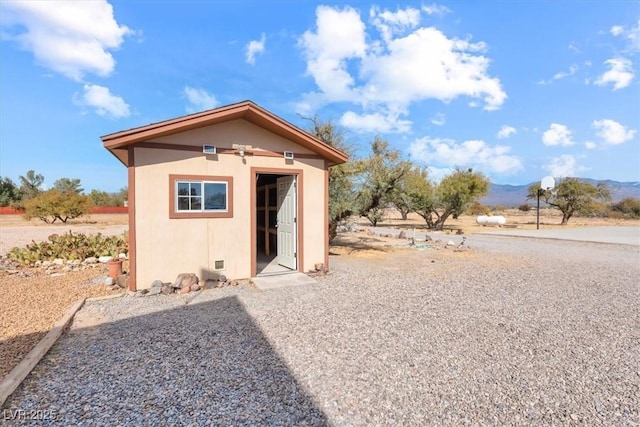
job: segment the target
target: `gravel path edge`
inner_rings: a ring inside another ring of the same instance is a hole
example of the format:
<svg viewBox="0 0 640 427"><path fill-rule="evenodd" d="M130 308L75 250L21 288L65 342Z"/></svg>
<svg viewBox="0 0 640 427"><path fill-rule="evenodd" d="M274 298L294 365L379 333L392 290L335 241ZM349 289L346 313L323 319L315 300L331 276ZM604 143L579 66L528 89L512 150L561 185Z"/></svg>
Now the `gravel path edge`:
<svg viewBox="0 0 640 427"><path fill-rule="evenodd" d="M77 312L84 304L87 298L80 298L70 308L67 312L53 327L45 336L24 358L0 383L0 406L2 406L8 398L24 380L60 337Z"/></svg>

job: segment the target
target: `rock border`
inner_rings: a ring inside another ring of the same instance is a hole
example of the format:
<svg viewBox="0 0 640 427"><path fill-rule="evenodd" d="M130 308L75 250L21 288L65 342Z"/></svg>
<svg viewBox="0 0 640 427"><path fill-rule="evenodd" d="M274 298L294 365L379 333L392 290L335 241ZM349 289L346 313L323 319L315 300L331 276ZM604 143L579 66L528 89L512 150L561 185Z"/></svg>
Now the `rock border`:
<svg viewBox="0 0 640 427"><path fill-rule="evenodd" d="M0 406L4 405L8 398L29 374L33 369L56 342L69 324L78 310L84 305L86 298L80 298L54 326L45 336L23 359L0 383Z"/></svg>

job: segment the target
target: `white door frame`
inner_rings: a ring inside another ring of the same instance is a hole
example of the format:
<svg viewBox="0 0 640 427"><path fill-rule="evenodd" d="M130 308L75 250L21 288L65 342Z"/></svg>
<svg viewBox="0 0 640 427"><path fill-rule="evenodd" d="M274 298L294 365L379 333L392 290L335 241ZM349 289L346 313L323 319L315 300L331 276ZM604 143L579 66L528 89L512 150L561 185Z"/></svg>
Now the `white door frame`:
<svg viewBox="0 0 640 427"><path fill-rule="evenodd" d="M297 266L296 270L301 272L304 265L304 249L303 245L304 237L304 222L303 218L304 208L304 195L303 190L304 174L302 169L293 168L251 167L250 171L251 177L250 181L251 201L250 207L251 257L251 277L255 277L257 273L257 255L258 251L257 240L257 207L256 203L257 193L257 179L259 175L296 176L297 191L296 192L296 214L297 218L296 237Z"/></svg>

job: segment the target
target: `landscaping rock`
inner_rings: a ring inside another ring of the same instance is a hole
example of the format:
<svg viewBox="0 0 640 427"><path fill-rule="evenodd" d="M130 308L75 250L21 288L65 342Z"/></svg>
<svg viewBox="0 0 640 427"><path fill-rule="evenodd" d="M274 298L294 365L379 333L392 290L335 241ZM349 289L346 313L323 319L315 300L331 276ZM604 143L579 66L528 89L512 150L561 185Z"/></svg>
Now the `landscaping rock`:
<svg viewBox="0 0 640 427"><path fill-rule="evenodd" d="M211 289L215 288L220 287L222 282L220 282L215 280L207 279L204 284L203 289Z"/></svg>
<svg viewBox="0 0 640 427"><path fill-rule="evenodd" d="M85 264L94 264L98 263L98 259L95 257L88 257L82 262Z"/></svg>
<svg viewBox="0 0 640 427"><path fill-rule="evenodd" d="M190 288L192 292L195 292L200 290L201 289L199 285L199 284L195 283L197 284L192 284Z"/></svg>
<svg viewBox="0 0 640 427"><path fill-rule="evenodd" d="M103 282L105 286L113 286L115 282L113 278L109 277L105 277Z"/></svg>
<svg viewBox="0 0 640 427"><path fill-rule="evenodd" d="M161 288L161 292L163 295L167 295L173 293L174 291L174 287L169 284L163 284Z"/></svg>
<svg viewBox="0 0 640 427"><path fill-rule="evenodd" d="M220 273L216 272L213 272L209 274L209 278L206 280L211 280L215 281L222 282L226 281L226 276Z"/></svg>
<svg viewBox="0 0 640 427"><path fill-rule="evenodd" d="M107 263L113 260L113 257L111 256L102 256L98 258L98 261L101 263Z"/></svg>
<svg viewBox="0 0 640 427"><path fill-rule="evenodd" d="M129 276L124 274L122 275L120 275L116 280L117 285L122 288L128 288L129 284Z"/></svg>
<svg viewBox="0 0 640 427"><path fill-rule="evenodd" d="M64 265L66 261L60 258L55 258L52 263L55 265Z"/></svg>
<svg viewBox="0 0 640 427"><path fill-rule="evenodd" d="M181 294L185 294L191 292L191 286L185 286L181 288L180 291Z"/></svg>
<svg viewBox="0 0 640 427"><path fill-rule="evenodd" d="M153 287L149 289L147 295L150 296L157 295L161 293L162 289L162 285L158 287Z"/></svg>
<svg viewBox="0 0 640 427"><path fill-rule="evenodd" d="M199 284L199 278L193 273L180 273L176 279L173 285L174 288L180 288L189 287L194 284Z"/></svg>

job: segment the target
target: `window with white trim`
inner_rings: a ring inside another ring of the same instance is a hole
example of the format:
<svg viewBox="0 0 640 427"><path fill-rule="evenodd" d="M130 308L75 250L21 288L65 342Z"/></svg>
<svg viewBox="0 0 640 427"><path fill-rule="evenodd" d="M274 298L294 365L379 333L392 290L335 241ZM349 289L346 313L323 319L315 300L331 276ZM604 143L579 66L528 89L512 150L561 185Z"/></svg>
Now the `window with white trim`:
<svg viewBox="0 0 640 427"><path fill-rule="evenodd" d="M229 183L226 181L198 181L176 180L175 202L176 212L227 212L229 204Z"/></svg>

